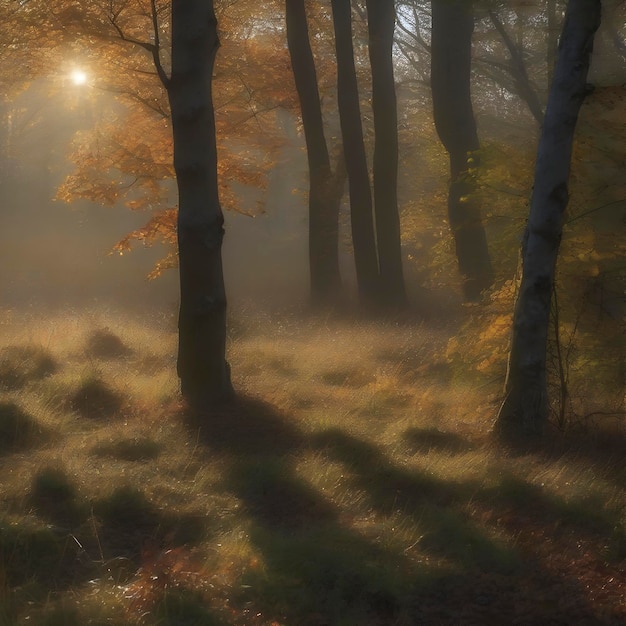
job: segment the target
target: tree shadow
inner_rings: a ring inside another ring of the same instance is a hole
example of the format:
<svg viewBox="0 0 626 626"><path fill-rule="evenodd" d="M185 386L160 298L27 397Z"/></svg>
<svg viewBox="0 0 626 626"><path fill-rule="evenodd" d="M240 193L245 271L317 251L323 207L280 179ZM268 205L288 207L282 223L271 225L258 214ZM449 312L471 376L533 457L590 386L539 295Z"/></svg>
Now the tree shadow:
<svg viewBox="0 0 626 626"><path fill-rule="evenodd" d="M460 454L474 449L474 445L470 441L458 434L439 430L436 428L419 428L415 427L406 430L403 434L403 438L408 444L413 454L430 452L431 450L449 453L450 454Z"/></svg>
<svg viewBox="0 0 626 626"><path fill-rule="evenodd" d="M186 407L182 413L182 420L188 427L197 433L201 442L207 447L215 452L240 458L252 456L264 456L279 457L295 453L306 445L306 439L297 427L292 424L286 417L280 414L270 405L260 400L243 396L239 396L231 401L207 411L200 411Z"/></svg>
<svg viewBox="0 0 626 626"><path fill-rule="evenodd" d="M10 588L28 584L40 584L45 590L69 588L77 581L88 580L86 573L81 567L79 572L76 566L80 548L71 542L48 525L43 525L35 519L25 519L18 522L8 518L0 517L0 560L3 566L3 573Z"/></svg>
<svg viewBox="0 0 626 626"><path fill-rule="evenodd" d="M587 466L592 466L596 471L618 487L626 488L626 466L624 462L624 456L626 449L626 427L603 430L601 428L582 427L571 429L565 434L559 433L547 438L540 446L538 453L551 460L567 457L573 460L580 460Z"/></svg>
<svg viewBox="0 0 626 626"><path fill-rule="evenodd" d="M124 558L128 560L138 567L144 552L148 547L152 550L168 548L184 545L194 545L205 539L211 526L211 519L203 515L164 511L147 499L142 491L132 486L127 485L115 489L113 493L92 503L96 536L91 537L90 545L92 551L97 549L105 560Z"/></svg>
<svg viewBox="0 0 626 626"><path fill-rule="evenodd" d="M261 614L265 620L307 626L352 624L433 623L446 624L547 623L579 623L579 615L589 623L608 624L612 622L591 607L576 576L547 570L540 557L519 550L512 532L506 540L492 523L491 530L471 514L478 505L494 511L496 517L512 511L548 528L557 519L565 519L572 529L604 533L615 519L599 517L592 525L585 508L556 497L521 480L503 478L493 487L474 480L443 480L425 472L396 465L377 444L359 439L337 428L306 436L288 415L259 400L244 397L212 412L183 411L183 418L210 459L217 453L224 462L222 488L240 500L252 544L260 553L260 566L249 566L232 590L231 606ZM362 498L363 515L375 514L392 536L381 536L368 524L360 531L340 504L304 479L295 467L296 459L310 453L342 466L346 489ZM472 448L472 443L452 433L413 429L405 437L417 453L431 449L458 455ZM410 517L420 536L409 546L401 546L393 535L392 519ZM574 601L557 609L550 599L557 593L565 593Z"/></svg>
<svg viewBox="0 0 626 626"><path fill-rule="evenodd" d="M440 480L416 470L408 471L393 464L385 454L375 445L353 437L338 429L330 429L313 438L319 450L333 460L341 462L350 472L349 480L355 489L364 493L371 507L382 514L391 515L399 511L413 517L424 533L419 542L419 548L435 556L450 559L469 569L476 567L507 571L514 567L517 559L515 552L495 542L466 517L455 512L455 507L471 499L473 493L480 489L474 482L460 483Z"/></svg>
<svg viewBox="0 0 626 626"><path fill-rule="evenodd" d="M91 453L101 457L106 457L129 462L146 462L158 458L163 450L164 445L147 437L136 437L132 438L121 438L106 442L99 443L91 449Z"/></svg>
<svg viewBox="0 0 626 626"><path fill-rule="evenodd" d="M499 511L512 510L531 515L536 523L563 518L575 529L590 528L584 507L556 498L520 480L514 485L504 479L495 487L485 487L477 481L453 481L438 479L424 472L397 466L378 445L353 437L337 427L308 437L269 404L243 397L236 404L212 414L196 415L192 423L209 454L219 452L227 458L222 486L240 500L250 525L250 539L262 556L262 569L249 568L243 575L241 591L232 598L233 606L253 607L268 619L305 625L358 623L369 624L411 623L507 623L519 618L519 604L530 612L531 619L578 619L578 615L604 623L589 605L577 580L549 572L537 558L520 552L512 542L501 540L468 514L470 503L485 503ZM293 461L306 452L313 452L343 466L346 483L364 498L365 506L389 521L399 514L410 516L421 534L415 544L401 549L392 541L376 540L349 527L339 506L297 474ZM459 453L471 448L471 443L450 433L415 430L407 435L424 448ZM535 607L538 600L545 596L545 589L563 589L575 599L570 608L554 611L548 606ZM603 533L612 521L598 517L592 529Z"/></svg>

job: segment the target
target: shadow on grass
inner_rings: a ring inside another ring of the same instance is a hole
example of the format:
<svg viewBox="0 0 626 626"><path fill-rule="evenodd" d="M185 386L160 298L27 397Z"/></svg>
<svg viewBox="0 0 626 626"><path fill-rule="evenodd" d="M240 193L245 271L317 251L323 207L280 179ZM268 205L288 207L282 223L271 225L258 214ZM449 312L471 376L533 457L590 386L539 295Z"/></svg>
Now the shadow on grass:
<svg viewBox="0 0 626 626"><path fill-rule="evenodd" d="M92 453L98 456L111 458L124 461L135 462L146 462L158 458L162 451L164 446L160 443L146 437L140 438L119 439L108 442L100 443L92 448Z"/></svg>
<svg viewBox="0 0 626 626"><path fill-rule="evenodd" d="M335 368L322 373L321 378L322 382L329 386L340 387L346 387L356 389L362 388L375 381L375 376L369 372L361 368L349 367Z"/></svg>
<svg viewBox="0 0 626 626"><path fill-rule="evenodd" d="M350 472L350 479L355 489L364 493L370 506L381 514L390 515L399 512L412 516L424 534L418 543L419 549L438 557L449 559L469 569L476 568L508 572L514 569L518 560L514 550L508 549L491 539L465 516L456 512L455 507L471 499L479 486L470 482L464 484L440 480L421 472L404 470L390 462L377 446L353 437L338 429L331 429L316 436L314 440L317 447L333 460L343 463Z"/></svg>
<svg viewBox="0 0 626 626"><path fill-rule="evenodd" d="M192 546L205 539L210 532L211 518L204 515L162 510L147 499L141 490L127 486L118 488L110 495L92 502L80 497L76 486L61 466L50 466L42 469L34 476L28 500L36 516L17 518L0 518L0 562L10 587L30 584L30 600L36 605L46 600L50 593L76 587L93 578L107 576L119 584L124 584L133 578L149 554L160 554L179 546Z"/></svg>
<svg viewBox="0 0 626 626"><path fill-rule="evenodd" d="M409 445L411 451L415 454L428 452L432 450L454 454L458 454L472 450L474 447L472 443L458 434L442 431L435 428L418 428L414 427L406 430L403 434L403 438Z"/></svg>
<svg viewBox="0 0 626 626"><path fill-rule="evenodd" d="M33 478L29 495L29 502L39 516L52 522L58 527L68 530L77 528L87 519L89 511L85 502L80 499L75 485L62 467L53 465L42 468Z"/></svg>
<svg viewBox="0 0 626 626"><path fill-rule="evenodd" d="M184 409L182 419L194 433L199 433L199 440L210 449L216 452L242 459L252 456L264 456L279 457L295 453L305 447L307 438L284 416L280 414L270 405L257 399L240 396L230 402L206 412Z"/></svg>
<svg viewBox="0 0 626 626"><path fill-rule="evenodd" d="M51 590L65 589L89 579L89 573L94 571L84 567L79 558L80 548L67 534L58 532L48 525L42 525L38 519L23 518L18 520L6 517L0 517L0 562L9 587L30 586L31 595L45 601Z"/></svg>
<svg viewBox="0 0 626 626"><path fill-rule="evenodd" d="M148 545L151 549L159 549L187 544L192 545L205 539L212 520L204 516L185 513L164 511L148 500L142 491L132 486L123 486L116 489L112 494L93 503L93 511L97 525L97 549L102 551L102 555L106 560L120 558L127 559L139 566L142 554Z"/></svg>
<svg viewBox="0 0 626 626"><path fill-rule="evenodd" d="M242 397L230 406L203 415L186 413L185 419L211 458L217 451L225 461L222 486L242 502L253 546L260 552L262 567L250 567L233 590L231 606L260 613L266 621L310 625L421 623L511 623L526 609L531 620L569 622L611 623L592 611L577 581L548 572L539 561L519 552L513 544L497 537L472 518L467 507L481 501L500 511L512 509L529 514L535 524L566 516L573 528L587 527L589 521L571 504L535 489L520 480L518 496L514 496L507 481L491 489L473 481L448 481L394 464L378 446L354 437L337 428L308 437L269 404ZM311 451L342 465L351 492L362 494L366 506L381 519L391 520L398 515L411 517L420 535L417 542L403 548L396 541L351 528L339 506L297 474L293 461ZM431 448L460 451L470 444L447 433L409 432ZM542 600L558 589L577 600L565 610ZM593 530L601 533L607 528L602 521ZM529 498L536 498L533 506L528 507Z"/></svg>
<svg viewBox="0 0 626 626"><path fill-rule="evenodd" d="M580 461L587 466L591 466L609 481L622 488L626 489L626 466L624 459L626 448L626 428L623 424L621 428L615 427L608 429L585 427L573 429L568 433L555 435L547 440L538 451L550 459L557 459L565 456L571 459ZM626 424L626 416L623 416L624 424Z"/></svg>
<svg viewBox="0 0 626 626"><path fill-rule="evenodd" d="M206 607L206 600L201 594L182 587L178 587L166 591L161 599L152 612L160 626L221 626L225 624L222 618Z"/></svg>
<svg viewBox="0 0 626 626"><path fill-rule="evenodd" d="M0 389L11 390L19 390L32 381L40 380L54 374L59 367L48 351L42 348L31 346L21 346L17 345L4 347L0 352Z"/></svg>
<svg viewBox="0 0 626 626"><path fill-rule="evenodd" d="M10 453L32 448L43 444L51 438L51 432L37 421L34 417L23 411L18 405L8 402L2 402L0 405L0 454Z"/></svg>

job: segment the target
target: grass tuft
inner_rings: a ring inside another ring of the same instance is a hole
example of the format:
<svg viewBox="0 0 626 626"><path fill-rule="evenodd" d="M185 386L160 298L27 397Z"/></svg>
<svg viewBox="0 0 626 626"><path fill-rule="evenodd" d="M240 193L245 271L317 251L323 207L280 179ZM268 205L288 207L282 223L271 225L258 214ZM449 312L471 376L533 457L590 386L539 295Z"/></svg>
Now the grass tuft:
<svg viewBox="0 0 626 626"><path fill-rule="evenodd" d="M37 381L52 375L58 370L58 365L47 351L40 347L15 345L3 348L0 352L0 389L11 390L19 390L32 381Z"/></svg>
<svg viewBox="0 0 626 626"><path fill-rule="evenodd" d="M115 417L121 410L124 405L123 399L121 395L110 388L106 383L99 379L90 377L82 383L70 397L69 402L70 408L81 416L87 419L103 419Z"/></svg>
<svg viewBox="0 0 626 626"><path fill-rule="evenodd" d="M501 447L488 436L500 391L499 386L454 371L442 361L451 330L440 324L355 322L309 317L305 321L259 318L234 335L228 349L238 396L234 401L202 411L189 409L178 399L173 324L157 327L100 311L81 316L0 323L0 355L8 373L7 397L0 404L0 625L182 626L186 625L311 626L442 624L622 624L626 618L623 601L625 555L623 437L619 427L604 436L592 425L583 433L554 434L540 449L519 454ZM34 344L48 345L45 355L63 370L37 369L33 352L17 359L15 349ZM105 328L124 328L119 338Z"/></svg>
<svg viewBox="0 0 626 626"><path fill-rule="evenodd" d="M32 416L25 412L16 404L9 402L0 403L0 453L7 452L13 452L36 446L50 439L50 432Z"/></svg>
<svg viewBox="0 0 626 626"><path fill-rule="evenodd" d="M87 341L86 350L87 354L93 358L107 360L124 358L133 355L133 350L123 343L119 337L107 329L99 329L92 332Z"/></svg>

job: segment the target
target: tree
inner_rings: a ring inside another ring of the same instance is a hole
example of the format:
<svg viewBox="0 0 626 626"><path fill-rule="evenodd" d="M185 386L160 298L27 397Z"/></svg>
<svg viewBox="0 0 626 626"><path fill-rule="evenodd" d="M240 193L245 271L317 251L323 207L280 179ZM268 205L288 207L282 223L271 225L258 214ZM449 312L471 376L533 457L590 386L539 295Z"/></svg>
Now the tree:
<svg viewBox="0 0 626 626"><path fill-rule="evenodd" d="M341 283L338 251L339 223L339 211L345 178L342 154L334 175L331 167L329 153L325 135L314 57L311 49L304 0L286 0L286 25L288 45L294 77L299 99L307 149L309 176L309 261L312 303L316 305L332 303L339 295Z"/></svg>
<svg viewBox="0 0 626 626"><path fill-rule="evenodd" d="M165 76L157 56L154 61L167 89L172 117L175 171L179 195L178 220L178 236L180 291L179 334L177 369L183 395L192 405L201 406L221 401L233 394L229 369L225 356L226 334L226 300L221 255L223 233L223 217L218 196L216 136L212 95L213 67L219 43L213 0L172 0L172 66L170 78Z"/></svg>
<svg viewBox="0 0 626 626"><path fill-rule="evenodd" d="M352 39L352 21L350 0L332 0L333 23L334 27L337 65L337 95L341 129L349 186L352 236L359 296L362 303L370 307L376 306L380 298L380 283L374 226L372 198L363 133L358 87Z"/></svg>
<svg viewBox="0 0 626 626"><path fill-rule="evenodd" d="M225 400L233 394L229 366L225 357L226 335L226 299L221 256L223 233L223 217L218 193L217 151L212 89L214 63L219 45L217 23L212 0L174 0L171 4L171 69L169 77L163 61L157 0L151 0L149 11L128 12L126 19L122 20L124 11L129 9L129 3L121 3L117 9L112 6L106 16L120 40L149 53L159 78L166 91L171 117L173 144L173 161L178 191L177 236L180 285L179 332L177 367L183 396L192 406L203 407ZM151 20L152 38L142 41L136 33L143 33L146 16ZM96 9L96 17L103 15Z"/></svg>
<svg viewBox="0 0 626 626"><path fill-rule="evenodd" d="M515 308L510 354L504 401L497 417L496 431L507 439L536 438L542 434L548 419L548 407L546 369L546 347L556 264L562 232L563 215L569 199L568 184L574 134L579 111L586 94L586 82L595 33L600 24L601 0L569 0L560 43L558 57L538 149L535 173L535 183L522 250L523 267L521 284Z"/></svg>
<svg viewBox="0 0 626 626"><path fill-rule="evenodd" d="M374 175L374 198L376 233L382 298L388 306L403 306L406 302L401 250L401 239L397 192L398 172L398 138L397 107L393 66L393 50L395 19L394 4L385 0L367 0L366 4L369 39L369 53L372 77L372 105L374 117L375 144L373 165Z"/></svg>
<svg viewBox="0 0 626 626"><path fill-rule="evenodd" d="M479 166L479 144L470 93L471 57L471 41L473 29L473 16L471 3L464 0L432 0L431 65L431 85L435 125L440 138L449 155L451 176L448 199L448 218L454 237L459 269L464 278L464 297L469 300L477 300L481 292L493 283L493 272L471 171Z"/></svg>

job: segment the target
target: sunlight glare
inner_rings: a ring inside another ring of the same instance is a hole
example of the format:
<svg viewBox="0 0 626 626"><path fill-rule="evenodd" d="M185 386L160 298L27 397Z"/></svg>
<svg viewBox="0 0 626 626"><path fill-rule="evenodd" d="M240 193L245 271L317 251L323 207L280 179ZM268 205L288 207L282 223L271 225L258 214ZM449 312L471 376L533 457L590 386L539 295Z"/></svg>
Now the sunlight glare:
<svg viewBox="0 0 626 626"><path fill-rule="evenodd" d="M70 76L72 81L74 85L80 86L86 84L87 80L87 74L83 71L78 69L74 69Z"/></svg>

